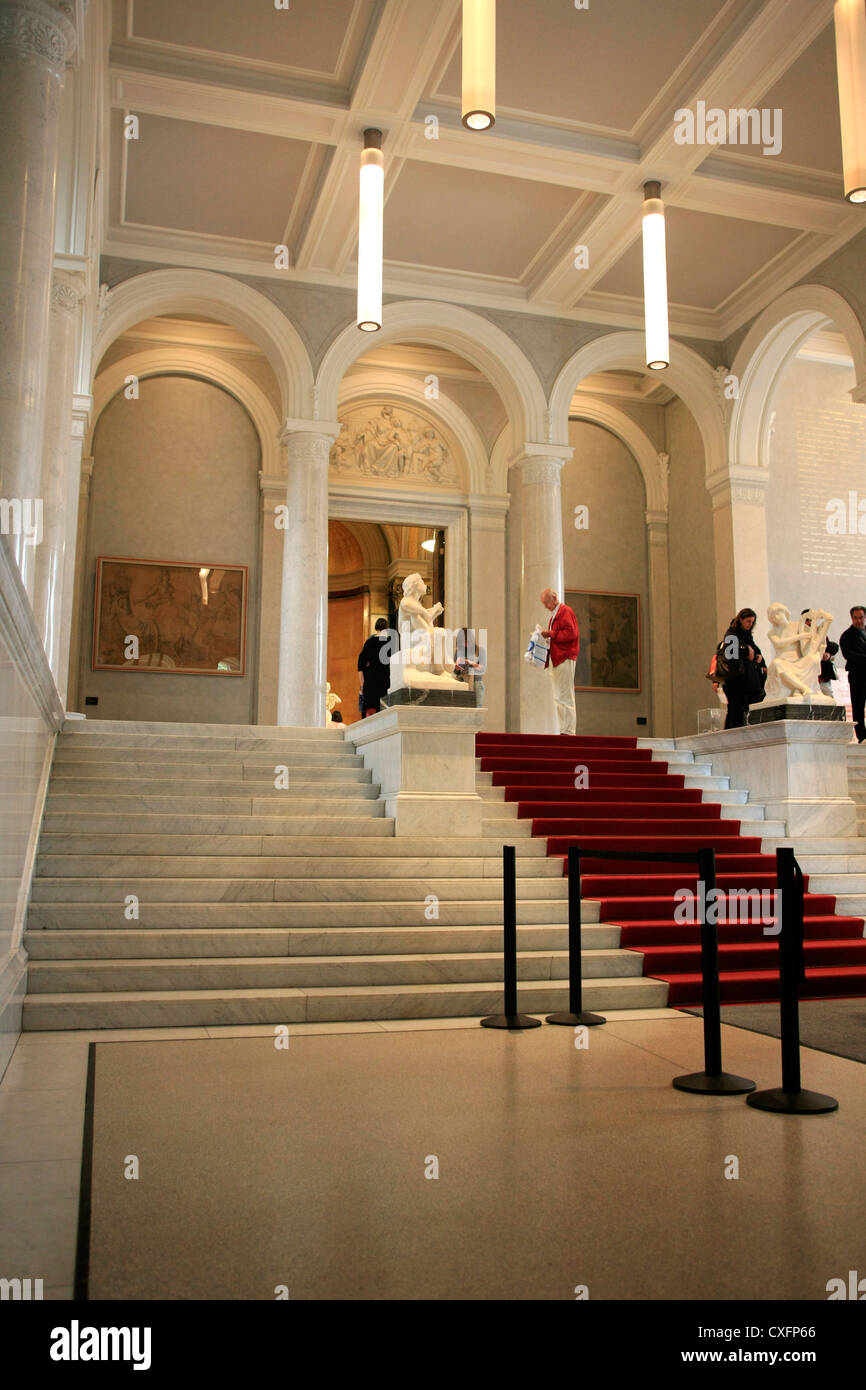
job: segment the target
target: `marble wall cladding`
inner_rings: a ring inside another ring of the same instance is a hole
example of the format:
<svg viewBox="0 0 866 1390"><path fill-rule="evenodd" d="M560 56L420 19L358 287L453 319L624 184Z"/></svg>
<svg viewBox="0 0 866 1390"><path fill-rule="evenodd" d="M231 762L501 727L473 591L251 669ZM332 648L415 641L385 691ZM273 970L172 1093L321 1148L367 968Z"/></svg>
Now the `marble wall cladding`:
<svg viewBox="0 0 866 1390"><path fill-rule="evenodd" d="M652 704L648 609L649 597L644 485L638 464L624 444L607 430L582 420L569 422L569 442L574 448L573 458L564 465L561 476L565 589L635 593L640 596L642 690L638 693L576 692L577 726L581 734L637 736L650 730L636 725L637 716L651 717ZM589 529L575 530L575 506L584 505L589 509Z"/></svg>
<svg viewBox="0 0 866 1390"><path fill-rule="evenodd" d="M667 449L670 455L669 555L670 559L670 610L673 681L674 734L686 736L697 731L697 710L715 705L716 697L704 674L722 634L716 632L715 562L712 504L705 482L705 455L697 425L687 407L677 398L666 407Z"/></svg>
<svg viewBox="0 0 866 1390"><path fill-rule="evenodd" d="M91 718L240 723L255 723L258 652L260 517L258 479L261 457L256 429L240 404L224 390L196 378L166 376L141 380L137 401L118 394L103 412L93 438L94 465L89 506L85 587L83 598L79 710ZM246 669L244 676L91 671L96 558L100 556L192 561L207 564L239 564L248 566ZM99 697L96 708L84 704L86 695Z"/></svg>
<svg viewBox="0 0 866 1390"><path fill-rule="evenodd" d="M866 602L866 534L866 520L860 522L858 503L866 501L866 407L852 402L848 393L855 383L853 368L796 358L785 366L770 402L769 482L766 495L767 539L770 600L784 603L794 615L810 605L832 612L836 620L830 634L835 640L850 623L849 609L854 602Z"/></svg>
<svg viewBox="0 0 866 1390"><path fill-rule="evenodd" d="M20 1029L21 1005L24 989L23 956L19 949L20 922L16 926L16 910L22 879L29 862L28 851L44 766L53 738L30 693L19 674L8 648L0 637L0 1076L3 1071Z"/></svg>

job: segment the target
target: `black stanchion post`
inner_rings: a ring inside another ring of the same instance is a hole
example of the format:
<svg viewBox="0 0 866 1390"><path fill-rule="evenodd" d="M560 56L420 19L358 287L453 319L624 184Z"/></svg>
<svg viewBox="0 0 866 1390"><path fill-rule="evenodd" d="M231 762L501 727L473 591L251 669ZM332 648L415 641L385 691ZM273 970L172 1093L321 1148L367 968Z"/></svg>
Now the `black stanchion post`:
<svg viewBox="0 0 866 1390"><path fill-rule="evenodd" d="M704 906L701 924L701 956L705 1071L676 1077L672 1083L675 1088L694 1093L740 1095L754 1090L756 1083L749 1079L726 1073L722 1069L718 935L717 922L708 920L707 906L710 893L716 886L715 853L713 849L703 849L698 853L698 877L704 888Z"/></svg>
<svg viewBox="0 0 866 1390"><path fill-rule="evenodd" d="M541 1027L540 1020L517 1013L517 959L515 846L504 845L503 850L503 864L504 992L504 1014L481 1019L481 1026L514 1030Z"/></svg>
<svg viewBox="0 0 866 1390"><path fill-rule="evenodd" d="M800 1082L799 989L804 979L803 922L803 877L791 847L777 849L777 887L781 901L781 932L779 940L780 1006L782 1066L782 1087L757 1092L747 1097L747 1103L755 1108L781 1113L805 1114L829 1113L838 1109L838 1101L831 1097L803 1089Z"/></svg>
<svg viewBox="0 0 866 1390"><path fill-rule="evenodd" d="M569 1011L556 1013L547 1017L546 1021L552 1024L593 1026L607 1022L603 1016L582 1011L582 969L581 946L582 929L581 882L581 852L579 846L570 846L568 850L568 941L569 963Z"/></svg>

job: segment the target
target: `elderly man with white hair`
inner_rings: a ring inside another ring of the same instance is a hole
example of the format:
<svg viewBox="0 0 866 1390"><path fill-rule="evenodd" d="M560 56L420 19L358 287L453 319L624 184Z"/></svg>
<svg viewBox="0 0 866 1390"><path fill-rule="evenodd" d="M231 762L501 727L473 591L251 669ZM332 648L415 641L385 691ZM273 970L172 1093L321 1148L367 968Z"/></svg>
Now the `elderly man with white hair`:
<svg viewBox="0 0 866 1390"><path fill-rule="evenodd" d="M542 631L542 636L550 641L549 664L553 686L560 735L574 735L576 730L576 713L574 693L575 665L579 649L579 633L576 615L570 607L560 601L555 591L547 587L540 596L542 603L552 615L548 628Z"/></svg>

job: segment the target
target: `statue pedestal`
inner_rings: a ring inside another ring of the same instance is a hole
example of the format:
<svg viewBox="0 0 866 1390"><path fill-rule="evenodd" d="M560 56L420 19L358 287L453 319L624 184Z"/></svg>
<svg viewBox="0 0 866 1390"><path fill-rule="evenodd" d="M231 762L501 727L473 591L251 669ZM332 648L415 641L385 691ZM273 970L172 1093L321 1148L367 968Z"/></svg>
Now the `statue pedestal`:
<svg viewBox="0 0 866 1390"><path fill-rule="evenodd" d="M849 796L847 754L851 739L851 726L834 715L832 706L813 706L811 718L807 713L809 705L797 704L783 707L786 717L751 723L746 727L677 739L677 747L689 749L712 760L713 773L731 776L732 787L749 790L754 801L765 804L767 818L786 821L789 836L813 835L818 838L857 836L857 806ZM753 825L758 834L760 822L744 822L746 834Z"/></svg>
<svg viewBox="0 0 866 1390"><path fill-rule="evenodd" d="M346 738L364 758L364 763L380 786L380 800L385 802L385 815L395 819L395 835L419 838L419 854L423 856L423 840L430 837L482 836L482 801L476 791L475 736L484 719L483 709L399 703L346 727Z"/></svg>

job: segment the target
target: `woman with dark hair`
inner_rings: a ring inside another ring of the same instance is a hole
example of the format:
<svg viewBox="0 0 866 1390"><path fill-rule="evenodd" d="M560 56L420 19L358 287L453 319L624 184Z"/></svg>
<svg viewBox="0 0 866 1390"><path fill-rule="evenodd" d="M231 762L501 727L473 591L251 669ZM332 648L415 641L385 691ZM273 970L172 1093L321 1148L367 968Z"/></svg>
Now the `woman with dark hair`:
<svg viewBox="0 0 866 1390"><path fill-rule="evenodd" d="M723 688L728 701L725 729L740 727L745 724L749 705L762 701L767 669L762 654L754 639L753 632L756 616L755 611L744 607L732 620L719 648L719 658L726 664L728 673L723 682Z"/></svg>

